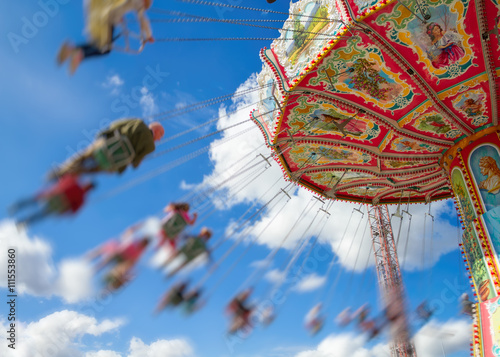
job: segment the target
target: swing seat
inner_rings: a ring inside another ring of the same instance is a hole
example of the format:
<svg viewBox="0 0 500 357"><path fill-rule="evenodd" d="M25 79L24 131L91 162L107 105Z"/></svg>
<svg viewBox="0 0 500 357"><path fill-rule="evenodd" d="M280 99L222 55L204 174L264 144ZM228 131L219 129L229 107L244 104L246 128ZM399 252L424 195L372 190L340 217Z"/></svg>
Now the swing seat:
<svg viewBox="0 0 500 357"><path fill-rule="evenodd" d="M108 287L112 288L114 292L115 291L119 289L132 280L133 277L129 274L128 273L122 274L114 274L110 273L104 277L104 281Z"/></svg>
<svg viewBox="0 0 500 357"><path fill-rule="evenodd" d="M323 325L322 321L320 321L316 323L311 327L311 332L314 336L316 334L322 329Z"/></svg>
<svg viewBox="0 0 500 357"><path fill-rule="evenodd" d="M133 32L129 31L124 23L122 23L122 31L120 36L124 38L125 44L124 46L117 45L113 42L112 48L114 51L131 54L139 54L144 50L145 42L141 35ZM140 46L136 49L130 47L130 38L136 39L140 42Z"/></svg>
<svg viewBox="0 0 500 357"><path fill-rule="evenodd" d="M181 214L177 213L173 213L166 221L162 226L163 232L166 238L172 240L176 238L185 228L187 224L186 220L183 218Z"/></svg>
<svg viewBox="0 0 500 357"><path fill-rule="evenodd" d="M62 195L56 195L49 198L46 204L47 209L51 212L56 214L60 214L66 212L68 208L68 204L64 196Z"/></svg>
<svg viewBox="0 0 500 357"><path fill-rule="evenodd" d="M117 130L112 137L105 139L105 143L94 150L93 156L98 165L99 168L106 171L118 171L120 168L125 167L131 163L135 156L135 152L128 138L122 135Z"/></svg>
<svg viewBox="0 0 500 357"><path fill-rule="evenodd" d="M184 301L184 299L181 294L180 295L177 291L173 291L168 298L168 302L167 305L178 306Z"/></svg>
<svg viewBox="0 0 500 357"><path fill-rule="evenodd" d="M207 250L205 244L205 242L201 239L197 237L194 237L189 240L188 241L180 250L185 257L188 262L193 260L200 255L206 252Z"/></svg>
<svg viewBox="0 0 500 357"><path fill-rule="evenodd" d="M184 300L184 306L185 312L189 314L194 312L200 307L199 303L198 303L200 299L200 295L198 294L190 297L186 297Z"/></svg>

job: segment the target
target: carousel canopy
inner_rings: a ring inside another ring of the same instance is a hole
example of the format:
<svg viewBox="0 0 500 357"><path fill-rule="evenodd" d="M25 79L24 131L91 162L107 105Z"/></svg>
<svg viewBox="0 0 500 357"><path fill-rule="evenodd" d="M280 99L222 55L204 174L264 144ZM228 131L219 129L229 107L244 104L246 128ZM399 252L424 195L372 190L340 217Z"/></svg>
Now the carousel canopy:
<svg viewBox="0 0 500 357"><path fill-rule="evenodd" d="M481 130L498 125L497 113L500 40L498 34L499 6L495 0L380 1L358 0L302 0L291 5L289 18L281 32L281 36L267 49L260 51L264 67L258 78L261 89L259 107L252 114L288 178L326 197L376 204L397 203L403 197L413 203L447 198L452 195L444 159L449 150Z"/></svg>

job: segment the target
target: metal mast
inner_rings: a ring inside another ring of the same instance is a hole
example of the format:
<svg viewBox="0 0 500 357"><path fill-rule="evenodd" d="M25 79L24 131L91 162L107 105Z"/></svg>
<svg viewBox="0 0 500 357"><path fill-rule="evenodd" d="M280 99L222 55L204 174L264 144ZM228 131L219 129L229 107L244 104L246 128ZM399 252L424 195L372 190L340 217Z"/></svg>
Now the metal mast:
<svg viewBox="0 0 500 357"><path fill-rule="evenodd" d="M392 230L390 221L390 217L387 206L376 205L378 206L368 206L368 217L371 229L372 241L375 258L378 280L381 294L387 314L391 324L391 331L393 342L391 349L391 357L416 357L416 352L414 347L409 338L409 329L404 307L404 289Z"/></svg>

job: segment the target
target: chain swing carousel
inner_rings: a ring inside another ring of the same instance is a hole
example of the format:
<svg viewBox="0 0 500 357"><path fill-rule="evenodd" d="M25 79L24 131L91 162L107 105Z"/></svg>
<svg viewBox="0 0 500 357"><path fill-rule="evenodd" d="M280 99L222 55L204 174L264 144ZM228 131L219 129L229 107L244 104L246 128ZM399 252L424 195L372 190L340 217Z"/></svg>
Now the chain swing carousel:
<svg viewBox="0 0 500 357"><path fill-rule="evenodd" d="M367 205L378 278L388 317L392 315L393 356L414 356L418 353L410 343L408 322L404 316L403 299L404 291L387 204L427 202L454 197L464 230L462 247L478 302L473 310L474 320L472 353L476 356L500 356L500 338L497 324L500 286L498 253L500 249L499 197L500 187L500 144L497 108L500 37L498 33L500 10L496 0L302 0L291 4L289 19L285 24L280 37L260 53L265 65L259 76L261 101L251 117L261 129L266 141L289 179L326 198L362 203ZM127 188L154 175L164 172L204 152L205 148L171 163L119 189ZM157 153L161 155L220 132L219 131ZM207 1L183 0L206 5L218 5ZM217 103L221 98L214 98L201 106ZM180 114L169 112L156 115L171 117ZM158 39L163 42L181 39Z"/></svg>
<svg viewBox="0 0 500 357"><path fill-rule="evenodd" d="M259 78L261 103L251 116L260 128L268 145L274 152L287 178L324 197L367 204L379 282L384 304L403 300L404 292L387 205L404 202L417 203L454 198L464 231L462 248L477 300L475 308L471 352L474 356L500 356L500 336L498 330L500 283L499 279L500 227L500 145L497 107L499 94L500 38L498 31L500 8L496 0L417 0L413 1L361 0L303 0L291 4L289 18L271 48L260 51L264 66ZM393 327L393 356L415 356L416 352L410 341L406 318Z"/></svg>

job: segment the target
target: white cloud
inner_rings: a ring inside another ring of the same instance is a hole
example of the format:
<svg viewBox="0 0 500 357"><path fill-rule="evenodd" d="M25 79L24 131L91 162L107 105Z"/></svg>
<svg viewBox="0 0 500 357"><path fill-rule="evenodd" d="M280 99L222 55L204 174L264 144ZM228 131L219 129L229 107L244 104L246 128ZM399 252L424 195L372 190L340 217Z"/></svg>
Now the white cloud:
<svg viewBox="0 0 500 357"><path fill-rule="evenodd" d="M185 108L187 105L188 104L184 101L180 102L177 102L175 105L175 109L179 110Z"/></svg>
<svg viewBox="0 0 500 357"><path fill-rule="evenodd" d="M21 336L15 346L15 350L8 348L7 343L0 344L0 356L13 357L109 357L194 357L194 349L186 339L178 338L169 340L161 339L147 345L140 338L134 337L130 340L128 352L122 353L111 350L82 351L83 346L80 342L84 336L92 336L97 337L115 331L124 324L124 320L120 319L98 321L94 318L74 311L63 310L44 317L38 321L27 323L16 321L16 330L17 336ZM8 321L2 323L0 319L0 330L8 331Z"/></svg>
<svg viewBox="0 0 500 357"><path fill-rule="evenodd" d="M415 346L419 355L433 357L439 357L443 355L443 348L446 354L450 354L461 351L467 351L469 347L469 341L472 337L472 330L470 321L464 320L451 320L444 323L431 320L430 322L421 328L415 337Z"/></svg>
<svg viewBox="0 0 500 357"><path fill-rule="evenodd" d="M202 187L218 183L230 177L243 167L245 169L245 163L256 158L259 153L269 156L270 152L264 145L263 137L259 130L252 130L235 140L218 146L219 141L238 133L248 128L255 128L255 124L250 122L235 127L224 131L222 138L211 143L210 158L215 167L212 173L204 177ZM274 165L256 180L251 180L244 184L244 189L240 185L227 192L234 195L231 199L221 193L218 203L223 207L230 207L235 204L243 202L249 202L259 198L269 185L270 182L274 182L282 175L278 166ZM219 111L219 120L217 124L217 129L222 129L234 124L248 120L252 108L248 106L259 100L257 91L253 91L249 95L237 97L230 108L222 106ZM238 92L258 86L254 74L248 80L239 87ZM246 108L229 115L227 113L243 107ZM269 199L275 192L262 198L264 200ZM229 180L226 189L235 183ZM247 175L242 174L239 179ZM264 161L261 166L264 167Z"/></svg>
<svg viewBox="0 0 500 357"><path fill-rule="evenodd" d="M148 345L145 344L141 339L134 337L130 343L129 353L127 357L155 357L159 356L166 357L187 357L194 356L193 349L187 341L182 339L164 340L159 340Z"/></svg>
<svg viewBox="0 0 500 357"><path fill-rule="evenodd" d="M310 227L306 237L320 234L319 242L329 244L335 253L339 263L350 270L362 271L365 267L367 260L372 266L374 260L372 250L370 228L367 224L367 215L363 207L364 216L352 210L360 205L341 202L335 202L330 210L331 216L322 230L321 220L323 213L319 213L314 224ZM431 219L427 217L426 228L425 247L423 241L424 213L428 211L428 206L422 205L412 205L410 211L413 216L411 224L409 239L407 239L408 216L404 220L400 235L398 249L400 264L407 270L413 270L427 268L438 261L440 256L458 248L457 236L449 233L457 230L444 217L449 210L451 202L447 201L433 202L432 211L436 217L434 225L434 235L431 240ZM254 223L254 232L260 232L265 229L264 233L258 237L258 242L273 248L280 246L284 237L292 227L291 222L299 221L301 213L308 204L315 206L305 214L303 218L292 231L282 246L288 249L292 249L313 220L319 206L316 200L311 202L312 195L304 189L299 189L281 211L280 203L267 211L260 220ZM395 219L393 224L394 240L398 238L399 221ZM405 247L408 240L408 245L405 252ZM271 220L272 224L266 229ZM425 248L425 256L422 255Z"/></svg>
<svg viewBox="0 0 500 357"><path fill-rule="evenodd" d="M315 290L324 285L326 281L326 277L318 276L318 275L314 273L309 275L302 278L297 284L294 289L295 291L302 292L307 292Z"/></svg>
<svg viewBox="0 0 500 357"><path fill-rule="evenodd" d="M156 112L158 111L157 104L156 106L155 100L152 94L146 87L142 87L140 90L141 93L140 104L142 108L143 114L145 116L150 116Z"/></svg>
<svg viewBox="0 0 500 357"><path fill-rule="evenodd" d="M412 215L410 230L410 234L408 236L408 217L404 218L399 239L398 252L401 265L405 267L405 270L419 270L423 267L427 268L436 263L442 255L446 254L458 248L458 234L462 233L461 231L457 233L457 227L449 223L449 218L453 222L455 222L456 213L451 200L432 202L431 207L431 212L435 217L434 227L432 227L432 220L429 216L425 216L429 209L428 205L419 204L410 206L409 210ZM392 226L394 234L395 241L397 241L399 226L399 218L394 217ZM396 207L391 207L391 212L394 212ZM407 244L406 259L405 258L405 248Z"/></svg>
<svg viewBox="0 0 500 357"><path fill-rule="evenodd" d="M450 320L446 322L441 322L431 321L420 329L414 338L417 355L429 357L439 357L443 356L443 349L449 354L460 352L467 352L471 335L471 327L469 322L464 320ZM386 343L379 343L371 347L365 347L367 339L367 335L348 333L332 334L319 343L316 348L299 352L295 357L328 357L332 356L339 357L386 357L390 355L389 345Z"/></svg>
<svg viewBox="0 0 500 357"><path fill-rule="evenodd" d="M62 261L59 266L59 277L56 284L54 294L62 296L65 301L69 303L76 303L84 298L89 297L93 290L92 280L93 276L93 269L87 261L80 259L68 259Z"/></svg>
<svg viewBox="0 0 500 357"><path fill-rule="evenodd" d="M131 357L191 357L195 356L193 348L187 340L180 338L167 340L163 339L155 341L148 345L143 342L140 338L133 337L130 342L128 352L122 356ZM100 350L102 351L88 352L84 357L120 357L123 355L111 350Z"/></svg>
<svg viewBox="0 0 500 357"><path fill-rule="evenodd" d="M457 249L457 237L448 233L457 231L446 219L438 219L454 213L449 200L432 203L432 210L436 218L431 250L431 220L427 216L425 255L423 241L424 214L429 208L425 205L410 205L410 211L413 216L406 258L403 251L407 240L407 230L408 216L405 217L398 248L400 261L407 271L426 268L438 261L440 256ZM289 192L292 198L282 209L283 203L268 206L261 217L254 223L252 232L263 232L262 234L251 233L258 237L257 242L270 248L281 247L291 250L302 237L320 234L321 225L313 224L305 235L304 233L316 214L320 205L316 199L311 202L313 195L303 188L293 189ZM330 245L341 265L351 270L363 271L368 260L369 266L373 265L373 255L371 251L371 235L368 226L365 232L367 213L360 221L361 215L352 210L360 205L341 202L335 202L330 211L331 215L319 238L319 243ZM263 137L259 130L254 130L234 141L230 141L222 145L217 145L218 140L213 141L209 156L214 166L212 173L205 176L203 182L198 186L202 188L222 182L249 165L259 153L268 157L272 151L265 146ZM229 179L214 198L219 208L229 208L239 203L250 203L257 202L262 205L269 201L280 189L289 183L283 179L282 171L274 161L272 166L266 170L259 176L251 176L247 181L237 184ZM226 109L242 108L258 101L258 93L254 91L233 100L233 108L220 107L221 117L217 124L218 129L247 120L251 107L225 117ZM237 89L240 91L257 87L256 77L253 75ZM254 123L249 123L224 131L222 139L243 130L245 126L252 127ZM399 221L395 218L393 227L395 239L398 235ZM301 212L309 204L314 206L309 209L301 216ZM278 184L266 194L271 185L278 180ZM296 227L291 232L292 222L297 222ZM344 232L350 219L350 223L343 241ZM320 213L315 223L322 217L323 213ZM283 239L288 233L288 237L283 244ZM266 164L262 161L262 170Z"/></svg>
<svg viewBox="0 0 500 357"><path fill-rule="evenodd" d="M144 220L139 229L135 232L134 233L136 237L153 236L157 234L160 229L161 225L161 220L157 217L149 217Z"/></svg>
<svg viewBox="0 0 500 357"><path fill-rule="evenodd" d="M27 357L43 357L48 356L53 357L82 356L82 353L77 349L79 339L86 335L99 336L103 334L114 330L123 325L123 320L105 320L98 322L95 318L78 313L74 311L63 310L58 312L53 313L37 321L28 324L16 322L17 335L22 337L22 342L16 344L15 354L8 354L13 351L8 348L6 343L0 344L0 355L4 356ZM1 327L2 331L8 330L7 323Z"/></svg>
<svg viewBox="0 0 500 357"><path fill-rule="evenodd" d="M92 283L92 267L88 262L77 259L70 259L62 261L57 267L54 263L52 257L52 248L47 242L37 236L30 238L25 230L18 231L13 221L5 220L0 222L0 250L5 251L13 247L16 251L16 262L18 266L22 265L22 269L18 269L16 273L16 287L18 292L47 297L54 295L59 296L69 303L73 303L89 297L93 294ZM0 287L7 287L7 270L0 270ZM0 266L7 266L7 255L0 255Z"/></svg>
<svg viewBox="0 0 500 357"><path fill-rule="evenodd" d="M285 277L286 279L284 272L280 271L276 269L274 269L267 272L264 277L267 280L273 283L278 283L284 281Z"/></svg>
<svg viewBox="0 0 500 357"><path fill-rule="evenodd" d="M184 180L182 180L179 187L183 190L187 191L191 190L196 189L197 185L195 184L189 184Z"/></svg>
<svg viewBox="0 0 500 357"><path fill-rule="evenodd" d="M326 338L313 350L309 350L298 353L295 357L329 357L333 356L338 357L376 357L387 356L387 353L378 355L375 354L363 347L366 340L365 335L356 335L349 333L336 335L331 335Z"/></svg>
<svg viewBox="0 0 500 357"><path fill-rule="evenodd" d="M93 352L89 352L85 354L85 357L121 357L122 355L110 350L100 350L102 351Z"/></svg>
<svg viewBox="0 0 500 357"><path fill-rule="evenodd" d="M111 76L107 76L105 81L101 85L105 88L111 89L111 94L115 95L119 94L120 90L124 83L124 80L118 75L116 74Z"/></svg>
<svg viewBox="0 0 500 357"><path fill-rule="evenodd" d="M265 267L268 263L266 259L262 259L264 260L259 260L251 262L249 266L252 268L256 268L257 269Z"/></svg>

